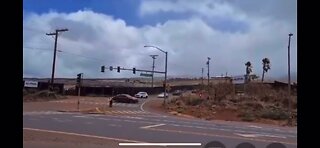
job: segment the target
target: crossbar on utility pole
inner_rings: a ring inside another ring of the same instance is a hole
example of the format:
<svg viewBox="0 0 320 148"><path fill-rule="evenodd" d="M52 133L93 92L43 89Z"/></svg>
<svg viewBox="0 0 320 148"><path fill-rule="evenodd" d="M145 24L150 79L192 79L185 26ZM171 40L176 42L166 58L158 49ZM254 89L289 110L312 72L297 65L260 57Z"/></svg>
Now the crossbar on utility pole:
<svg viewBox="0 0 320 148"><path fill-rule="evenodd" d="M55 67L56 56L57 46L58 33L60 32L64 32L69 30L67 29L56 29L54 33L46 33L46 35L50 36L54 35L55 37L54 51L53 60L52 71L51 80L51 84L49 86L50 89L53 90L54 79Z"/></svg>

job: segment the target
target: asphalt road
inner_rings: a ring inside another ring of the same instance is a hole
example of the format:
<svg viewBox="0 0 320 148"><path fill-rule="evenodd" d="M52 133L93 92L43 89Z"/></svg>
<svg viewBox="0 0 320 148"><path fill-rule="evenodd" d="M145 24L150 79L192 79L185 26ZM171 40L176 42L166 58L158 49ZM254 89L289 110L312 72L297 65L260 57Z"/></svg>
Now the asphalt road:
<svg viewBox="0 0 320 148"><path fill-rule="evenodd" d="M274 143L282 143L288 148L297 148L297 129L282 127L235 122L226 122L208 121L197 119L190 119L182 118L149 112L143 109L144 101L140 101L139 105L132 107L125 107L125 105L118 108L118 113L116 112L105 115L88 114L53 112L24 112L23 119L23 126L24 130L39 131L66 134L82 135L89 137L121 139L128 142L166 143L201 143L201 146L187 146L190 147L203 147L208 143L212 141L218 141L222 143L227 147L235 147L241 143L248 142L254 145L255 147L264 148L269 144ZM128 146L118 146L121 147L130 147Z"/></svg>

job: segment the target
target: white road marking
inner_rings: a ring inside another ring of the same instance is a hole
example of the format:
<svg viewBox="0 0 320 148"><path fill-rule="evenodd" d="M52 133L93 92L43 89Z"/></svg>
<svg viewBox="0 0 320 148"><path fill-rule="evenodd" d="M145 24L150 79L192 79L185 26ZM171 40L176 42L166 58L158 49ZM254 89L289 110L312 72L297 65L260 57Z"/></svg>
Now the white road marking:
<svg viewBox="0 0 320 148"><path fill-rule="evenodd" d="M286 139L286 137L285 136L281 136L268 134L248 134L234 133L236 135L249 138L262 137L266 137L281 138Z"/></svg>
<svg viewBox="0 0 320 148"><path fill-rule="evenodd" d="M145 103L149 101L150 100L147 100L140 105L140 110L143 111L144 111L143 107Z"/></svg>
<svg viewBox="0 0 320 148"><path fill-rule="evenodd" d="M256 126L254 125L251 125L247 127L258 128L259 128L259 129L263 127Z"/></svg>
<svg viewBox="0 0 320 148"><path fill-rule="evenodd" d="M256 134L246 134L234 133L236 135L244 137L251 138L257 137Z"/></svg>
<svg viewBox="0 0 320 148"><path fill-rule="evenodd" d="M74 116L72 117L81 118L92 118L89 116L81 116L77 115L79 116Z"/></svg>
<svg viewBox="0 0 320 148"><path fill-rule="evenodd" d="M288 137L276 135L266 134L255 134L262 137L267 137L280 138L286 139Z"/></svg>
<svg viewBox="0 0 320 148"><path fill-rule="evenodd" d="M121 125L113 124L108 124L109 126L120 127L121 127Z"/></svg>
<svg viewBox="0 0 320 148"><path fill-rule="evenodd" d="M140 117L134 117L128 116L124 116L122 117L133 119L144 119Z"/></svg>
<svg viewBox="0 0 320 148"><path fill-rule="evenodd" d="M76 133L64 132L60 131L46 130L41 129L27 128L23 128L23 130L28 130L35 131L44 132L53 133L62 134L75 136L79 136L93 138L104 139L108 140L112 140L121 141L128 142L143 143L142 141L138 141L125 139L114 138L110 137L105 137L92 135L82 134Z"/></svg>
<svg viewBox="0 0 320 148"><path fill-rule="evenodd" d="M119 146L201 146L201 143L119 143Z"/></svg>
<svg viewBox="0 0 320 148"><path fill-rule="evenodd" d="M165 125L166 124L155 124L157 125L153 125L141 127L140 128L148 129L147 128L157 127Z"/></svg>

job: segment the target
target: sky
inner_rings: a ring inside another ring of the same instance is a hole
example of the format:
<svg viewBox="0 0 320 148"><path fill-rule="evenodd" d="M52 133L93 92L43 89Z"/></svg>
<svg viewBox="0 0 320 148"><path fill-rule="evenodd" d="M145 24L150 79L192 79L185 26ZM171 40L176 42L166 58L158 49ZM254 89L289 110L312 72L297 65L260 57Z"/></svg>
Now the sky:
<svg viewBox="0 0 320 148"><path fill-rule="evenodd" d="M296 75L297 71L297 0L270 0L266 1L246 0L108 0L104 1L98 0L23 0L23 77L47 78L51 78L55 38L46 33L54 33L56 29L68 29L68 31L58 33L57 52L55 70L55 77L62 78L75 78L78 73L84 73L84 78L106 78L139 77L140 71L135 74L130 71L123 71L119 73L115 70L106 69L104 73L100 72L102 65L115 67L119 66L129 69L133 68L147 70L152 70L152 59L149 55L158 55L155 60L155 71L165 71L165 54L155 48L143 46L148 45L157 47L168 52L168 77L202 77L201 69L204 68L203 77L207 76L207 57L210 57L210 76L219 76L224 75L233 76L246 74L245 62L250 61L253 67L253 73L261 77L262 73L262 58L270 58L271 68L265 75L266 79L286 77L288 70L288 51L289 33L293 33L290 45L290 62L292 75ZM163 77L162 73L154 76Z"/></svg>

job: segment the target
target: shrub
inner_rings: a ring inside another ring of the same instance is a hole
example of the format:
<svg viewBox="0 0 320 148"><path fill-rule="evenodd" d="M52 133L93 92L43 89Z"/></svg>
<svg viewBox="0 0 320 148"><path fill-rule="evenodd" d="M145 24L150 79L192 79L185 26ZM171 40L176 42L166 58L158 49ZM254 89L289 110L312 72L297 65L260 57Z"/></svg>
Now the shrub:
<svg viewBox="0 0 320 148"><path fill-rule="evenodd" d="M262 103L254 101L246 101L242 103L242 107L243 106L253 111L259 111L263 109L264 107Z"/></svg>
<svg viewBox="0 0 320 148"><path fill-rule="evenodd" d="M178 107L177 110L178 113L183 113L184 109L183 107Z"/></svg>
<svg viewBox="0 0 320 148"><path fill-rule="evenodd" d="M213 97L216 102L220 102L221 100L226 99L227 96L230 95L234 95L234 90L235 92L233 84L229 83L219 83L217 84L213 87L214 91L214 93L212 97Z"/></svg>
<svg viewBox="0 0 320 148"><path fill-rule="evenodd" d="M271 88L273 87L267 84L257 83L248 83L250 84L246 84L245 88L245 92L250 95L256 95L263 96L267 96L267 95L275 93L275 90Z"/></svg>
<svg viewBox="0 0 320 148"><path fill-rule="evenodd" d="M205 100L203 99L192 97L190 97L186 99L185 102L187 105L195 106L200 104Z"/></svg>
<svg viewBox="0 0 320 148"><path fill-rule="evenodd" d="M260 114L260 117L263 118L277 120L283 120L288 118L288 113L282 110L278 109L272 110L274 109L267 109L263 110Z"/></svg>
<svg viewBox="0 0 320 148"><path fill-rule="evenodd" d="M251 122L255 120L256 118L254 114L248 111L245 112L241 114L240 115L242 121L246 121Z"/></svg>

